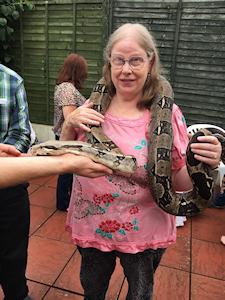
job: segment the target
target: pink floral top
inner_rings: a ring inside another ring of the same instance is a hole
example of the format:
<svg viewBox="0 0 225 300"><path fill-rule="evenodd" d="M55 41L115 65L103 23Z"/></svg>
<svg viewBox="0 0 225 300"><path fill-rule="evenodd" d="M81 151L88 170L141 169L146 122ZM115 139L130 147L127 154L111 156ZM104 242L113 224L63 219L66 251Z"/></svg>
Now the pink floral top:
<svg viewBox="0 0 225 300"><path fill-rule="evenodd" d="M168 214L158 207L152 198L148 183L148 175L146 170L146 166L148 154L147 132L150 119L150 113L147 109L141 118L133 120L118 118L107 113L105 115L105 121L103 125L104 132L114 141L125 154L130 154L136 157L138 164L138 170L130 177L126 177L115 175L108 176L92 179L79 176L74 176L72 192L67 219L67 229L71 231L73 241L78 245L82 247L93 247L105 251L117 250L126 253L134 253L141 252L149 248L155 249L160 248L165 248L176 241L176 230L175 217ZM185 162L185 152L188 141L186 125L183 115L178 107L174 105L172 120L174 134L173 149L172 153L173 161L173 170L177 170L184 166Z"/></svg>
<svg viewBox="0 0 225 300"><path fill-rule="evenodd" d="M61 131L64 120L63 111L63 106L75 106L77 107L82 105L86 100L84 96L78 91L72 83L68 82L63 82L62 84L56 85L54 93L54 126L53 130L56 135L60 136Z"/></svg>

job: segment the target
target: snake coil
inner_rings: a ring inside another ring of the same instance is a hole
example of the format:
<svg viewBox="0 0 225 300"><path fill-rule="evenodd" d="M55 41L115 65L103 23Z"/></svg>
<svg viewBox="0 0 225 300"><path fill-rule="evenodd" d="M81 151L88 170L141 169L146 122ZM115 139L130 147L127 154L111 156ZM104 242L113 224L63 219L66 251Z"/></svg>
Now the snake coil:
<svg viewBox="0 0 225 300"><path fill-rule="evenodd" d="M171 156L173 139L173 133L171 121L173 104L172 93L168 92L163 95L158 95L154 98L151 106L152 118L149 128L149 147L148 162L149 184L153 197L158 206L170 214L182 216L192 216L197 214L209 205L212 199L217 172L212 170L209 166L194 159L193 154L190 149L190 144L196 141L197 135L216 135L222 145L222 152L221 159L225 164L225 135L222 131L213 129L201 130L194 134L189 143L186 154L186 160L187 168L193 184L193 189L188 192L174 192L172 186ZM128 173L133 173L136 168L136 161L133 156L125 155L119 149L104 133L101 127L91 126L91 132L87 134L87 143L76 141L50 141L31 147L31 154L36 155L60 155L68 152L87 156L97 162L102 163L116 171ZM100 113L104 113L108 100L108 95L104 79L101 79L96 85L89 99L93 102L93 108ZM163 96L166 94L170 96Z"/></svg>

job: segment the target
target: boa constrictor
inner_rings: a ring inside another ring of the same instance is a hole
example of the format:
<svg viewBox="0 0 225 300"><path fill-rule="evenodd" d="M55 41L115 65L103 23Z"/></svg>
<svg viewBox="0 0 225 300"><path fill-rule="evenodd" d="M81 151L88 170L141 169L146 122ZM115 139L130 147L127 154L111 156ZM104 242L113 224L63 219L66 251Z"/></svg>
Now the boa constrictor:
<svg viewBox="0 0 225 300"><path fill-rule="evenodd" d="M171 156L171 152L173 140L173 134L171 121L173 102L172 98L158 94L153 100L151 107L152 115L152 119L149 126L149 159L148 163L149 185L154 199L160 208L170 214L184 216L192 216L200 212L207 207L212 199L215 180L215 171L212 171L209 166L194 159L193 154L190 149L190 144L195 141L198 135L203 135L216 134L222 145L223 150L221 159L225 163L225 135L222 131L204 130L198 131L192 138L187 149L186 157L188 171L193 183L193 189L188 192L174 192L172 187L171 174L171 167L172 161ZM91 132L87 134L87 143L76 141L50 141L33 146L30 151L32 155L60 155L68 152L80 155L84 155L117 171L125 173L133 173L136 169L136 160L133 156L125 155L119 149L103 132L101 127L91 126ZM93 102L93 108L97 111L103 113L107 106L108 96L104 80L102 78L95 87L89 99Z"/></svg>

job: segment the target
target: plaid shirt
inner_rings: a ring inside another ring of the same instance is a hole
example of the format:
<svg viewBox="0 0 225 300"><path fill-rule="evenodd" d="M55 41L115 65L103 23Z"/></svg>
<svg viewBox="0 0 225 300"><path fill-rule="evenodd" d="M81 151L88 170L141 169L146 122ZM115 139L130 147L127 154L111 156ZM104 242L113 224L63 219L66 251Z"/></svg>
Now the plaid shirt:
<svg viewBox="0 0 225 300"><path fill-rule="evenodd" d="M29 119L28 106L26 98L26 94L25 89L23 83L23 79L15 72L1 64L0 65L0 143L9 144L13 145L22 152L27 152L30 145L30 137L31 131L29 123Z"/></svg>

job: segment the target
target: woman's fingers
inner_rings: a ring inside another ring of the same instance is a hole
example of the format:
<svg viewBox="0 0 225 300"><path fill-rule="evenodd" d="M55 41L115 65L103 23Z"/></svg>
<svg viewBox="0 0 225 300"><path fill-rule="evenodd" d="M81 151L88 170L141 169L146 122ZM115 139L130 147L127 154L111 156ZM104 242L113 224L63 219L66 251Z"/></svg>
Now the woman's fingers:
<svg viewBox="0 0 225 300"><path fill-rule="evenodd" d="M195 158L200 161L205 163L211 166L212 168L217 167L220 161L222 149L221 145L219 141L216 137L212 136L199 136L198 139L199 143L195 143L191 144L191 151L195 154Z"/></svg>

